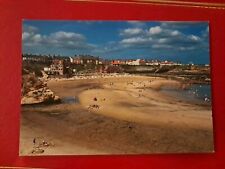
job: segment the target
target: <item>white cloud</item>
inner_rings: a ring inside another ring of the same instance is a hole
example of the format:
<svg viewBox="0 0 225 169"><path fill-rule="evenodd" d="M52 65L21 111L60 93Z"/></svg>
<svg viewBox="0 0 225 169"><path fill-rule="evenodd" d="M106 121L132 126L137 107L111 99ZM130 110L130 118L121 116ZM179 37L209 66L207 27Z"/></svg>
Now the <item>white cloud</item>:
<svg viewBox="0 0 225 169"><path fill-rule="evenodd" d="M23 32L22 35L22 40L25 40L29 38L30 37L30 33L26 32Z"/></svg>
<svg viewBox="0 0 225 169"><path fill-rule="evenodd" d="M164 49L169 49L173 48L173 46L166 44L154 44L153 43L152 48L159 49L159 48Z"/></svg>
<svg viewBox="0 0 225 169"><path fill-rule="evenodd" d="M32 36L32 40L36 43L38 43L42 41L43 40L41 35L40 34L36 34Z"/></svg>
<svg viewBox="0 0 225 169"><path fill-rule="evenodd" d="M179 31L175 30L171 32L172 37L173 36L176 36L181 34Z"/></svg>
<svg viewBox="0 0 225 169"><path fill-rule="evenodd" d="M125 30L121 31L120 35L125 36L129 36L138 35L144 32L143 31L141 28L126 28L128 29L123 29Z"/></svg>
<svg viewBox="0 0 225 169"><path fill-rule="evenodd" d="M200 47L207 47L207 46L203 40L202 37L196 35L190 34L185 34L181 31L174 28L174 29L167 27L163 27L160 25L152 27L151 27L147 29L139 28L129 28L122 31L124 33L125 31L127 36L120 41L120 43L122 47L134 49L135 48L139 48L144 49L142 48L157 50L162 49L168 50L168 49L184 51L191 50L196 50ZM177 25L182 26L182 24L173 23L173 25ZM188 25L187 23L185 26Z"/></svg>
<svg viewBox="0 0 225 169"><path fill-rule="evenodd" d="M182 46L178 48L181 52L182 51L193 50L197 48L194 46L190 46L186 47Z"/></svg>
<svg viewBox="0 0 225 169"><path fill-rule="evenodd" d="M35 43L40 42L42 38L40 34L37 34L38 30L39 29L33 26L24 25L23 28L22 38L23 42L27 42L28 43L32 41L34 42L32 43ZM29 46L32 46L32 44L29 44Z"/></svg>
<svg viewBox="0 0 225 169"><path fill-rule="evenodd" d="M200 39L201 38L195 35L190 35L187 37L191 40L195 41L199 41Z"/></svg>
<svg viewBox="0 0 225 169"><path fill-rule="evenodd" d="M156 27L152 27L149 29L149 33L152 35L160 34L162 32L162 28L159 26L154 26Z"/></svg>
<svg viewBox="0 0 225 169"><path fill-rule="evenodd" d="M33 26L27 25L23 25L23 32L28 32L33 33L38 32L38 28Z"/></svg>
<svg viewBox="0 0 225 169"><path fill-rule="evenodd" d="M168 42L168 39L166 38L160 38L158 41L158 43L164 43Z"/></svg>
<svg viewBox="0 0 225 169"><path fill-rule="evenodd" d="M42 35L37 33L38 32L38 28L37 28L33 26L29 26L25 25L23 28L22 38L23 44L23 45L28 46L33 46L37 45L42 42L43 38Z"/></svg>
<svg viewBox="0 0 225 169"><path fill-rule="evenodd" d="M124 40L120 41L121 44L127 46L125 47L132 46L141 45L145 45L151 42L152 39L150 38L136 37L131 38L123 39Z"/></svg>
<svg viewBox="0 0 225 169"><path fill-rule="evenodd" d="M66 39L71 40L69 39L74 40L83 40L81 41L85 40L84 36L80 34L72 32L58 31L59 32L52 33L49 38L51 38L59 40L68 40Z"/></svg>
<svg viewBox="0 0 225 169"><path fill-rule="evenodd" d="M86 40L85 36L84 36L81 34L73 32L70 32L60 31L52 33L49 35L43 35L39 33L37 28L29 26L25 26L27 27L23 30L22 36L23 44L26 48L26 46L31 47L35 47L42 46L54 48L54 47L61 48L71 49L78 50L86 49L90 49L95 47L95 45L87 43Z"/></svg>

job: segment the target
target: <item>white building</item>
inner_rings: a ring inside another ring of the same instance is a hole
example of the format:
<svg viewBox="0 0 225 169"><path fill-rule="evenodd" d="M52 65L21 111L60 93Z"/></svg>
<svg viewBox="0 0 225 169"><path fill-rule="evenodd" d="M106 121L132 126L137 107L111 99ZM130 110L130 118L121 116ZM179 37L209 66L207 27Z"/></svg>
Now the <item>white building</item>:
<svg viewBox="0 0 225 169"><path fill-rule="evenodd" d="M71 57L69 57L70 61L70 63L73 63L73 58Z"/></svg>
<svg viewBox="0 0 225 169"><path fill-rule="evenodd" d="M126 64L131 65L140 65L140 59L138 59L136 60L130 61Z"/></svg>
<svg viewBox="0 0 225 169"><path fill-rule="evenodd" d="M44 72L49 72L51 69L48 67L44 67Z"/></svg>

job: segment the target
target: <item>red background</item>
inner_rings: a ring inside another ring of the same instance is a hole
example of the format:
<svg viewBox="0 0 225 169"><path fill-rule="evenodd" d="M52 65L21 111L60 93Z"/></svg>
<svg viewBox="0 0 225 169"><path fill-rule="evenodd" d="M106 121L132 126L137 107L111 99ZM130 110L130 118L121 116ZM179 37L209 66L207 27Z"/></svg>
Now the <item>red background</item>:
<svg viewBox="0 0 225 169"><path fill-rule="evenodd" d="M20 166L50 168L108 168L125 169L123 168L138 169L152 168L157 169L178 169L182 168L195 169L219 169L225 168L225 100L224 96L225 92L225 10L202 8L196 8L133 4L103 3L71 2L60 0L20 0L0 1L0 95L0 166ZM193 20L210 21L210 31L211 45L210 50L211 56L212 78L213 114L215 137L215 153L209 154L178 154L174 155L168 154L149 155L105 156L60 156L38 157L18 157L19 137L20 97L21 73L21 27L23 18L28 19L59 19L66 20L74 19L85 20L151 20L184 20L191 21ZM222 2L222 0L217 0L217 2Z"/></svg>

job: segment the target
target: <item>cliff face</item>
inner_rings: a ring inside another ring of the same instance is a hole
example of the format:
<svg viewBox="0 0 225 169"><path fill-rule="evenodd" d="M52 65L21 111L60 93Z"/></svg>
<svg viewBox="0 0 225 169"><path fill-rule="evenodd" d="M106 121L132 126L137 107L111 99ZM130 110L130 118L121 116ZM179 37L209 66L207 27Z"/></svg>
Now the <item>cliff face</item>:
<svg viewBox="0 0 225 169"><path fill-rule="evenodd" d="M61 101L59 97L54 94L47 86L47 84L43 78L37 78L34 73L29 73L22 76L21 96L21 105L31 104L44 103L48 104L53 103L58 103Z"/></svg>

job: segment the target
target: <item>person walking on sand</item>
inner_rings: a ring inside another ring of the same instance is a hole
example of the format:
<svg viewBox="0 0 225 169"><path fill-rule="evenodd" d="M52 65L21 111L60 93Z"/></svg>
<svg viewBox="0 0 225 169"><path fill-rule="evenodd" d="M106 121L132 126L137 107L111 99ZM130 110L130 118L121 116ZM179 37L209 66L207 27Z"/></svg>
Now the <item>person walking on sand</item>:
<svg viewBox="0 0 225 169"><path fill-rule="evenodd" d="M33 143L35 146L36 142L36 138L33 139Z"/></svg>

